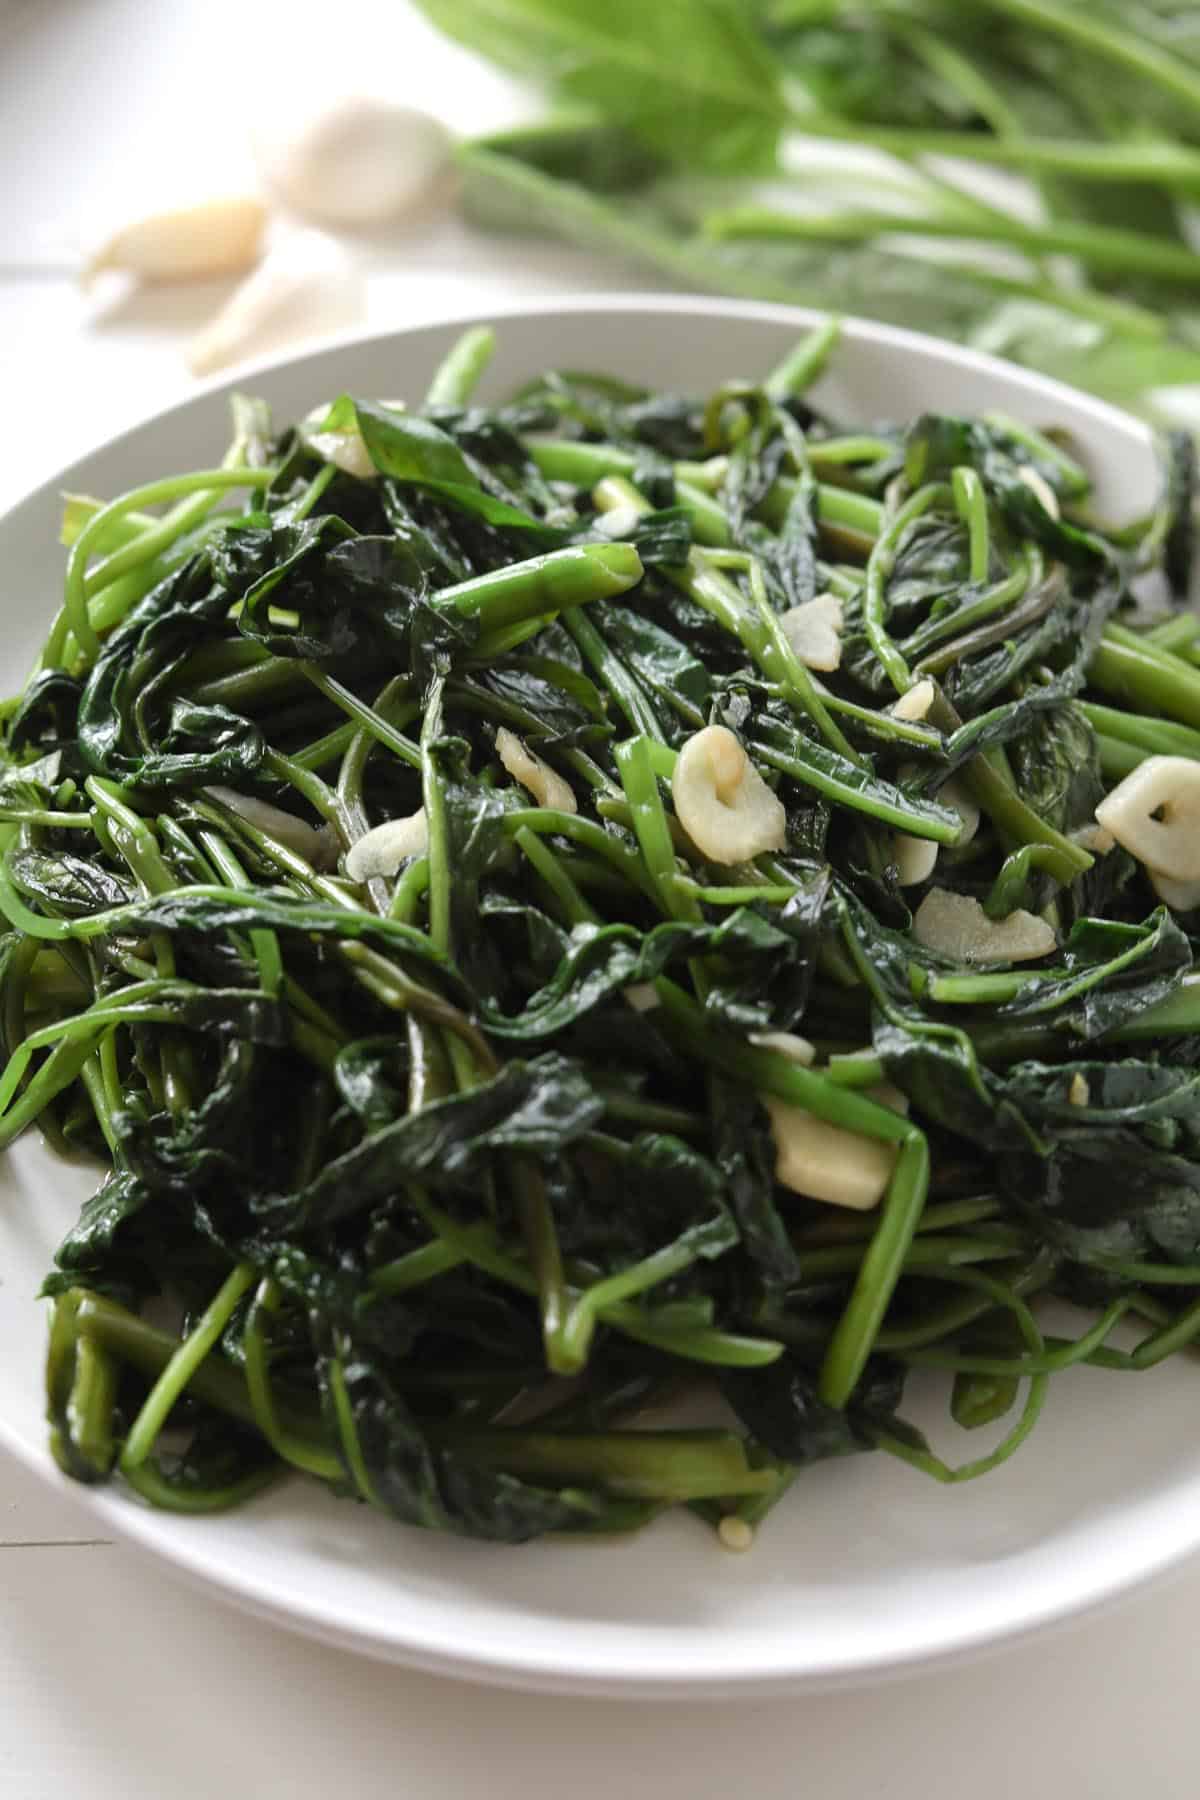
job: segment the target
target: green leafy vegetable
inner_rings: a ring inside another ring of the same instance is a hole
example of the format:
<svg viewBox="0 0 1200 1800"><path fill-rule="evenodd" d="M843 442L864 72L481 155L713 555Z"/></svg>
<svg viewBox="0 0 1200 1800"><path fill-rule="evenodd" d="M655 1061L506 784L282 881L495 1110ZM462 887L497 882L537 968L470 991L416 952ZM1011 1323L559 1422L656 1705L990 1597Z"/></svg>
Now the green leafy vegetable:
<svg viewBox="0 0 1200 1800"><path fill-rule="evenodd" d="M236 1505L291 1469L411 1524L515 1544L549 1531L631 1530L673 1504L755 1525L815 1460L876 1448L945 1481L983 1474L1029 1434L1050 1376L1080 1359L1149 1367L1200 1334L1200 1094L1195 907L1096 830L1096 806L1148 754L1194 758L1200 743L1196 632L1182 611L1151 627L1134 606L1134 582L1157 569L1186 586L1191 460L1168 458L1161 504L1138 527L1110 534L1090 515L1084 470L1052 439L1012 421L932 415L886 428L823 416L805 394L837 337L828 326L758 380L730 376L710 397L640 391L602 375L552 371L494 410L470 401L489 339L465 339L414 412L343 398L324 424L361 435L375 473L334 475L304 433L256 431L250 500L197 522L200 476L169 478L113 503L70 501L68 599L29 687L9 705L0 777L0 1144L33 1125L105 1167L43 1286L54 1309L46 1376L51 1447L66 1473L190 1513ZM915 1363L943 1369L958 1427L1014 1415L1000 1448L952 1469L902 1417L904 1377ZM580 92L628 78L634 119L667 55L663 21L631 15L624 49L580 64ZM734 56L749 18L713 5L689 81L737 113L755 66ZM506 15L543 46L603 41L606 25L512 0ZM840 652L810 669L797 612L823 594L838 599ZM1054 1296L1099 1309L1075 1342L1044 1338L1035 1309ZM717 1385L738 1426L674 1427L670 1404ZM929 898L966 909L974 934L962 945L930 925ZM745 806L760 831L722 857L722 816ZM1107 1341L1118 1319L1139 1312L1151 1323L1132 1351ZM1033 956L988 959L989 930L1011 949L1034 915ZM917 121L938 91L919 82L905 103ZM764 90L759 123L776 130L779 95ZM616 157L611 183L642 178Z"/></svg>

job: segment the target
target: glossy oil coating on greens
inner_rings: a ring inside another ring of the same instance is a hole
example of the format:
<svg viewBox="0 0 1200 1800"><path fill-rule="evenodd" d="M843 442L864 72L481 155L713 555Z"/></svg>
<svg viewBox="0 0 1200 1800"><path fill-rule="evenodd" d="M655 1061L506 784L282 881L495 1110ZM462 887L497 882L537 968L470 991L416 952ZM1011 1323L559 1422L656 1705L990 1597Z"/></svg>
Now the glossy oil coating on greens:
<svg viewBox="0 0 1200 1800"><path fill-rule="evenodd" d="M877 1446L948 1482L991 1468L1032 1429L1050 1375L1080 1361L1141 1370L1200 1335L1200 998L1189 915L1161 903L1149 874L1095 826L1095 807L1144 758L1200 749L1200 624L1189 614L1190 464L1171 456L1162 504L1140 524L1106 532L1090 516L1086 473L1062 444L1006 418L831 421L803 397L837 337L830 326L762 380L731 378L705 398L647 392L606 377L551 373L494 409L471 403L491 333L469 332L410 412L347 395L281 434L245 400L224 463L111 500L68 499L65 598L26 690L6 704L0 822L1 1141L36 1123L57 1148L111 1165L56 1257L47 1381L54 1454L81 1481L119 1477L153 1503L196 1512L234 1504L293 1468L412 1523L515 1542L549 1531L627 1529L680 1502L710 1521L761 1519L808 1462ZM720 852L720 808L749 793L770 845L743 862L705 861L675 813L680 748L713 725L708 854ZM905 1378L924 1365L949 1372L959 1427L1013 1418L998 1447L951 1468L902 1416ZM984 964L947 954L924 903L935 902L1026 961ZM806 1195L828 1155L858 1163L852 1211ZM788 615L824 595L821 669L801 661ZM1043 1301L1079 1301L1094 1321L1072 1340L1048 1334ZM694 1390L721 1400L726 1424L680 1429L677 1403ZM352 883L346 853L393 820L355 868L384 871ZM1157 624L1132 599L1143 573L1159 584Z"/></svg>

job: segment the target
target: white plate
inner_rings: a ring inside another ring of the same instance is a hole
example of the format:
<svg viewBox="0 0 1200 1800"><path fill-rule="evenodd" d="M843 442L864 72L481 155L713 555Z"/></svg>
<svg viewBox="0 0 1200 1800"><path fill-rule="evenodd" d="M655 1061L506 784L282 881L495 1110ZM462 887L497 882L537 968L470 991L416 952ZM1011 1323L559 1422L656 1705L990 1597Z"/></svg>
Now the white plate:
<svg viewBox="0 0 1200 1800"><path fill-rule="evenodd" d="M253 1611L345 1646L439 1671L539 1689L653 1695L778 1689L868 1678L964 1653L1097 1602L1200 1545L1200 1392L1194 1367L1176 1360L1141 1378L1083 1369L1056 1379L1038 1433L1012 1461L975 1485L944 1489L880 1454L819 1466L800 1479L749 1556L728 1556L688 1517L667 1518L635 1539L499 1547L418 1533L298 1481L233 1514L196 1520L153 1512L110 1490L80 1490L105 1524ZM234 385L267 396L285 421L338 391L416 395L465 319L336 345L212 385L82 460L0 520L6 687L27 668L61 589L57 496L62 488L112 494L158 474L214 464L227 441L226 395ZM719 378L764 372L812 320L798 311L742 303L624 296L530 305L499 315L500 346L484 392L497 396L547 366L598 368L659 386L709 387ZM853 418L909 417L928 407L973 413L999 407L1033 423L1066 425L1084 448L1104 507L1124 517L1148 502L1155 483L1149 436L1140 424L1068 389L984 357L876 324L851 323L821 396ZM46 1452L40 1392L45 1321L34 1292L94 1176L62 1164L28 1136L0 1164L0 1440L51 1481L61 1480Z"/></svg>

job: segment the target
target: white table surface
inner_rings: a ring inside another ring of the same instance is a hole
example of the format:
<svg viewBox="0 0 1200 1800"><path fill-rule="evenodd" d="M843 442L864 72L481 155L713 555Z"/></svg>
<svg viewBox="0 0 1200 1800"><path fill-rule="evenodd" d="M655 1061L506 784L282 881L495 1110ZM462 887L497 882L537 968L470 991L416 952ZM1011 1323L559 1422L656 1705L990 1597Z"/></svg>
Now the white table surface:
<svg viewBox="0 0 1200 1800"><path fill-rule="evenodd" d="M850 1693L762 1702L645 1705L504 1694L369 1663L262 1625L189 1588L132 1550L103 1540L73 1493L46 1487L0 1451L0 1797L96 1800L207 1800L231 1792L256 1800L335 1794L408 1800L465 1794L596 1797L849 1796L885 1791L890 1800L1076 1795L1092 1800L1153 1791L1169 1800L1190 1790L1200 1755L1200 1682L1194 1658L1200 1567L1195 1563L1093 1618L962 1667ZM150 198L238 183L246 169L240 120L300 88L384 79L468 131L520 117L521 95L443 43L399 0L290 0L0 0L0 507L94 442L189 390L180 347L220 290L161 291L95 310L65 278L41 271L55 241ZM416 225L371 261L368 322L398 324L492 297L648 285L633 272L576 252L471 238L450 218Z"/></svg>

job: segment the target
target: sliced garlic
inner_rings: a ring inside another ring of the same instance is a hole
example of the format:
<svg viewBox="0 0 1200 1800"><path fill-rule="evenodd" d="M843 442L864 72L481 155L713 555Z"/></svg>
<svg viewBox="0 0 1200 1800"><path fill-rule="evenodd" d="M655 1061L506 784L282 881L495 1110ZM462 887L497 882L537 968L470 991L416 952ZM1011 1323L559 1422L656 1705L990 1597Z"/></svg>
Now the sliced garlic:
<svg viewBox="0 0 1200 1800"><path fill-rule="evenodd" d="M349 850L345 859L345 871L351 882L362 883L376 877L389 877L395 875L404 863L413 857L424 854L428 847L428 830L425 812L422 808L412 815L383 823L365 834Z"/></svg>
<svg viewBox="0 0 1200 1800"><path fill-rule="evenodd" d="M645 515L640 507L630 504L615 507L606 512L598 514L592 522L593 530L602 537L613 540L627 539L633 536Z"/></svg>
<svg viewBox="0 0 1200 1800"><path fill-rule="evenodd" d="M776 1153L775 1175L780 1184L808 1198L857 1210L869 1210L878 1204L885 1194L898 1154L898 1144L867 1138L819 1119L806 1109L764 1094L761 1098L769 1116Z"/></svg>
<svg viewBox="0 0 1200 1800"><path fill-rule="evenodd" d="M195 374L206 374L253 355L259 355L294 342L347 327L361 319L365 305L365 285L362 272L343 248L316 231L305 231L284 239L234 292L213 320L190 344L187 361Z"/></svg>
<svg viewBox="0 0 1200 1800"><path fill-rule="evenodd" d="M930 678L922 678L896 700L890 710L894 717L906 722L920 722L926 718L935 698L935 685Z"/></svg>
<svg viewBox="0 0 1200 1800"><path fill-rule="evenodd" d="M329 406L322 404L311 410L297 428L301 439L315 453L344 472L362 480L375 480L379 475L356 423L339 429L320 430L321 423L329 414Z"/></svg>
<svg viewBox="0 0 1200 1800"><path fill-rule="evenodd" d="M499 728L496 737L496 747L501 763L510 775L529 791L540 807L574 814L578 810L575 795L567 781L538 756L530 751L519 736L506 728Z"/></svg>
<svg viewBox="0 0 1200 1800"><path fill-rule="evenodd" d="M937 887L926 895L913 919L913 934L922 945L951 959L970 964L1007 963L1038 959L1051 953L1056 947L1055 933L1045 921L1021 908L996 921L988 917L977 899Z"/></svg>
<svg viewBox="0 0 1200 1800"><path fill-rule="evenodd" d="M735 1553L744 1553L751 1549L755 1541L755 1528L750 1522L734 1514L730 1514L721 1519L717 1528L717 1535L721 1544L725 1549Z"/></svg>
<svg viewBox="0 0 1200 1800"><path fill-rule="evenodd" d="M364 226L397 218L416 209L426 199L449 165L453 141L445 125L429 114L377 96L350 94L336 97L306 118L266 127L256 134L254 148L266 181L296 212L336 225Z"/></svg>
<svg viewBox="0 0 1200 1800"><path fill-rule="evenodd" d="M1068 1100L1071 1105L1078 1107L1087 1107L1090 1102L1090 1089L1087 1079L1080 1072L1076 1071L1073 1076L1068 1091Z"/></svg>
<svg viewBox="0 0 1200 1800"><path fill-rule="evenodd" d="M1045 479L1035 468L1028 464L1022 464L1017 471L1018 477L1037 498L1052 519L1057 520L1062 516L1058 497Z"/></svg>
<svg viewBox="0 0 1200 1800"><path fill-rule="evenodd" d="M1122 780L1095 809L1096 819L1123 847L1152 870L1177 882L1200 882L1200 761L1178 756L1150 756Z"/></svg>
<svg viewBox="0 0 1200 1800"><path fill-rule="evenodd" d="M939 847L936 842L901 833L893 833L891 859L896 869L898 886L917 885L929 879L937 863Z"/></svg>
<svg viewBox="0 0 1200 1800"><path fill-rule="evenodd" d="M1200 906L1200 881L1188 882L1176 881L1156 871L1149 871L1149 878L1158 897L1175 912L1191 912Z"/></svg>
<svg viewBox="0 0 1200 1800"><path fill-rule="evenodd" d="M233 195L146 215L115 230L86 261L81 274L86 282L102 271L114 270L133 274L148 282L170 282L238 273L258 260L267 212L261 200L251 195Z"/></svg>
<svg viewBox="0 0 1200 1800"><path fill-rule="evenodd" d="M897 871L898 886L917 885L929 879L937 863L939 847L936 843L904 833L895 833L892 840L892 859ZM960 835L956 846L969 844L979 829L981 814L966 788L952 778L938 790L937 801L958 813L961 822ZM902 778L915 772L915 765L909 764L900 770Z"/></svg>
<svg viewBox="0 0 1200 1800"><path fill-rule="evenodd" d="M672 791L677 818L699 851L708 860L726 866L749 861L762 852L784 848L786 841L786 814L779 800L756 770L733 732L722 726L709 726L691 736L680 751L672 780Z"/></svg>
<svg viewBox="0 0 1200 1800"><path fill-rule="evenodd" d="M939 802L958 813L961 823L961 830L955 849L969 844L977 834L981 820L981 812L966 786L953 777L938 790L936 797Z"/></svg>
<svg viewBox="0 0 1200 1800"><path fill-rule="evenodd" d="M814 1045L804 1037L790 1032L774 1030L749 1034L748 1041L754 1046L775 1051L801 1066L809 1066L815 1061L816 1053Z"/></svg>
<svg viewBox="0 0 1200 1800"><path fill-rule="evenodd" d="M661 1002L655 984L652 982L631 984L623 990L623 997L627 1005L636 1012L641 1013L652 1011L660 1006Z"/></svg>
<svg viewBox="0 0 1200 1800"><path fill-rule="evenodd" d="M287 811L253 796L247 796L227 787L212 785L202 790L237 814L249 824L302 857L316 870L335 867L338 853L337 838L328 825L316 828Z"/></svg>
<svg viewBox="0 0 1200 1800"><path fill-rule="evenodd" d="M781 614L779 618L780 628L800 662L809 668L820 671L834 671L840 666L844 617L840 600L831 593L824 593Z"/></svg>

